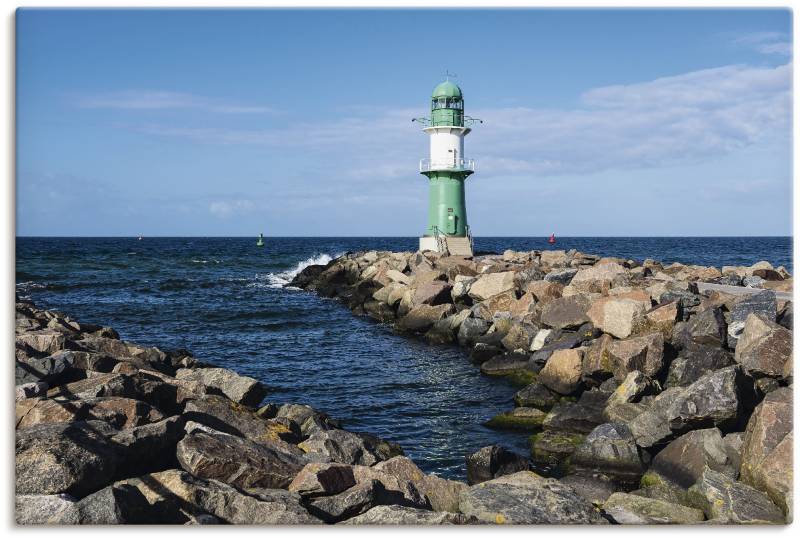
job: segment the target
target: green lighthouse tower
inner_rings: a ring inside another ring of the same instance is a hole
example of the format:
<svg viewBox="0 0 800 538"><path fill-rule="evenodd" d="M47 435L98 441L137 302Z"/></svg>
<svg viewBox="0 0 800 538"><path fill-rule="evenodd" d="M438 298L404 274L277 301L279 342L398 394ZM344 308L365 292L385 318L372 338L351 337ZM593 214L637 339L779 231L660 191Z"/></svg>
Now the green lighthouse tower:
<svg viewBox="0 0 800 538"><path fill-rule="evenodd" d="M435 87L431 99L431 118L416 118L412 120L422 123L430 139L430 158L420 160L419 172L428 178L429 188L428 224L424 234L420 239L420 251L431 250L446 254L472 256L472 238L467 220L464 182L474 171L474 161L464 157L464 138L471 130L469 126L479 120L465 116L463 94L459 86L448 79Z"/></svg>

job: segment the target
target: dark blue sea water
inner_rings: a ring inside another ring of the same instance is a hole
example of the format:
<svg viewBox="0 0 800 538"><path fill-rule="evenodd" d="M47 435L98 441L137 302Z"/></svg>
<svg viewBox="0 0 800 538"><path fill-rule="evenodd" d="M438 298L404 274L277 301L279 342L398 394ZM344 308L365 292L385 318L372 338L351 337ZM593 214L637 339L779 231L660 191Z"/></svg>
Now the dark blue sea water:
<svg viewBox="0 0 800 538"><path fill-rule="evenodd" d="M114 326L124 339L165 348L187 347L202 359L260 379L271 389L267 401L307 403L343 421L348 429L366 431L397 442L425 471L456 478L465 477L464 455L488 444L499 443L526 454L526 435L489 430L480 424L495 414L510 409L515 388L504 380L483 377L460 350L452 347L431 347L419 341L393 334L388 327L354 316L338 302L282 286L301 268L310 263L324 263L347 250L415 250L417 238L270 238L262 250L249 238L49 238L17 238L16 290L44 307L61 310L82 321ZM762 259L791 268L791 238L560 238L557 247L641 260L647 258L707 265L748 265ZM543 238L476 238L476 250L497 251L549 248Z"/></svg>

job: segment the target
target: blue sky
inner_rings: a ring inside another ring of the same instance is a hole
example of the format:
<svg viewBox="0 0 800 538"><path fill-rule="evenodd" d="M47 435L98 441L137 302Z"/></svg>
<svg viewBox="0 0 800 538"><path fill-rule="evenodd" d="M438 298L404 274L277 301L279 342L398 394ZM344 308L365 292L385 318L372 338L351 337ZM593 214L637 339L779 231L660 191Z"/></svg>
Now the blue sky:
<svg viewBox="0 0 800 538"><path fill-rule="evenodd" d="M427 136L409 119L426 114L430 92L448 70L458 75L468 114L485 120L466 138L466 156L477 160L477 173L467 181L468 215L475 235L716 235L791 235L791 13L787 10L536 10L386 11L238 10L227 11L23 10L17 12L17 235L25 235L323 235L420 235L426 224L427 180L416 172L419 159L428 156Z"/></svg>

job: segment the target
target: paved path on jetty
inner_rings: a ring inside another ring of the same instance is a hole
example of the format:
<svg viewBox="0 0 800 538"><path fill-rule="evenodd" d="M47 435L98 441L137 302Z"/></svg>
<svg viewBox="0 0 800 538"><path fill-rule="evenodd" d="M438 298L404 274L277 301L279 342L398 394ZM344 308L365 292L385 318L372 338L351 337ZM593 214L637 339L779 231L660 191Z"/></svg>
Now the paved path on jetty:
<svg viewBox="0 0 800 538"><path fill-rule="evenodd" d="M743 295L754 294L765 290L760 288L751 288L739 286L735 286L698 282L697 284L699 292L710 291L717 291L733 295ZM775 291L776 298L780 300L792 300L792 293L783 291Z"/></svg>

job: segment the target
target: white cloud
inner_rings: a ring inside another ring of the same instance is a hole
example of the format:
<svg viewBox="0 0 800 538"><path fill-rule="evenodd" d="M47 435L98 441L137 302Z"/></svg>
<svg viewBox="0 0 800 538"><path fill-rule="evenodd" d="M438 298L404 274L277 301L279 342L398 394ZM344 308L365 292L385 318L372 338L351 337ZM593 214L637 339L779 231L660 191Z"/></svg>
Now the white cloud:
<svg viewBox="0 0 800 538"><path fill-rule="evenodd" d="M209 206L209 212L213 215L220 218L228 218L235 215L244 214L251 211L255 208L255 204L252 201L244 199L238 199L236 200L222 200L212 202Z"/></svg>
<svg viewBox="0 0 800 538"><path fill-rule="evenodd" d="M779 32L753 32L739 37L734 40L735 44L744 46L755 50L763 54L775 54L789 56L792 54L792 43L790 38L786 34Z"/></svg>
<svg viewBox="0 0 800 538"><path fill-rule="evenodd" d="M74 103L81 108L94 108L132 110L153 110L186 108L197 109L226 114L259 114L276 112L269 107L257 106L246 106L227 103L187 93L160 91L136 90L127 90L116 92L78 97Z"/></svg>
<svg viewBox="0 0 800 538"><path fill-rule="evenodd" d="M766 139L789 141L791 128L791 62L777 67L729 66L700 70L638 83L591 88L582 95L578 106L570 108L489 108L470 112L485 120L467 140L469 156L475 158L480 176L549 176L592 173L606 170L641 169L696 163L719 157ZM279 148L282 156L298 155L298 165L311 168L334 159L336 178L357 182L395 179L415 172L418 159L425 156L428 144L418 125L409 121L421 112L413 109L394 109L390 112L354 111L341 120L315 123L293 123L283 128L253 129L181 127L155 124L137 128L146 133L187 139L210 144L249 145Z"/></svg>

